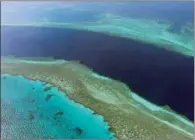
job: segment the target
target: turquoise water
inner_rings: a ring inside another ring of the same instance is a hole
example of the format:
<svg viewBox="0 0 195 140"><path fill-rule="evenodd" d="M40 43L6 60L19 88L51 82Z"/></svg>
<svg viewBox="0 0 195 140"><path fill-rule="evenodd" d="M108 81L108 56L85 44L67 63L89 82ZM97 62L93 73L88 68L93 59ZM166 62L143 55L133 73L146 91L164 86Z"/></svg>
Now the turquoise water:
<svg viewBox="0 0 195 140"><path fill-rule="evenodd" d="M103 117L94 113L94 112L80 104L74 102L67 97L56 88L51 86L50 84L47 84L40 81L36 81L28 80L21 76L13 76L6 74L1 74L1 102L2 108L1 115L1 133L1 138L10 138L14 139L25 138L71 138L80 139L97 138L114 139L114 134L108 131L108 124L104 122ZM46 89L45 87L52 87Z"/></svg>

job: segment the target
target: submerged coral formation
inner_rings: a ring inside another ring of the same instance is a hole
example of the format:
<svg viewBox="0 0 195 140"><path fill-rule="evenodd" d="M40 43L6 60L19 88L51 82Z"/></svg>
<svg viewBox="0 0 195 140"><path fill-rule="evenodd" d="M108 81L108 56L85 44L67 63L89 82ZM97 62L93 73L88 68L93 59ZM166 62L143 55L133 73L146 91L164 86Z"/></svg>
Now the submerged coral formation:
<svg viewBox="0 0 195 140"><path fill-rule="evenodd" d="M164 140L173 139L192 140L193 136L194 128L193 123L173 112L169 108L169 110L156 106L152 104L138 96L134 93L124 84L118 81L113 80L109 78L104 77L97 74L85 66L78 63L77 62L65 61L60 60L59 64L57 59L49 62L51 63L43 63L46 61L36 60L28 60L16 58L3 58L2 61L1 74L22 75L26 78L34 80L38 80L53 84L67 95L71 99L78 103L82 104L87 107L95 111L94 114L98 114L102 115L109 124L111 131L115 133L117 138L123 139L144 140L153 140L160 139ZM83 132L78 128L77 130L75 127L75 131L79 134ZM30 114L29 118L34 119L33 114ZM55 113L59 115L63 115L60 111ZM48 101L52 99L52 97L46 97Z"/></svg>
<svg viewBox="0 0 195 140"><path fill-rule="evenodd" d="M182 26L179 32L175 32L175 33L170 31L171 28L173 23L172 22L167 20L147 19L135 18L118 16L111 14L101 14L103 15L99 15L96 21L75 22L59 22L51 21L47 20L47 21L42 20L34 22L23 21L23 22L19 21L12 23L3 22L2 25L29 26L47 27L70 28L86 30L105 33L109 35L122 37L134 39L136 40L154 44L157 46L189 56L193 56L194 54L194 40L193 35L194 31L193 24L187 22L187 23Z"/></svg>
<svg viewBox="0 0 195 140"><path fill-rule="evenodd" d="M12 76L8 74L2 74L1 76L2 80L1 85L1 104L2 106L1 111L1 115L3 119L1 123L1 139L34 139L47 138L62 139L66 138L83 139L88 139L92 138L97 139L101 138L108 139L115 139L113 132L109 132L109 126L104 120L102 116L93 113L93 111L87 108L80 104L76 103L72 100L71 100L55 87L37 80L37 81L26 79L22 76ZM47 89L48 85L51 88Z"/></svg>

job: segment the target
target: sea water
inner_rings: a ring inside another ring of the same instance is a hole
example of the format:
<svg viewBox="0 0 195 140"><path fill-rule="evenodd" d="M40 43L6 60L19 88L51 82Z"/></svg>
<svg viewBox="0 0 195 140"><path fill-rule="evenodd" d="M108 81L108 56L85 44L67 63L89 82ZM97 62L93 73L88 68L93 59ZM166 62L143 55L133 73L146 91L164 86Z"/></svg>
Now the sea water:
<svg viewBox="0 0 195 140"><path fill-rule="evenodd" d="M1 114L1 138L15 139L36 138L71 138L80 139L99 138L112 139L114 138L114 134L108 130L108 124L104 121L102 116L96 114L91 110L71 100L62 92L61 92L55 87L49 84L39 81L34 81L26 79L22 76L14 76L6 74L1 74L1 103L2 107Z"/></svg>
<svg viewBox="0 0 195 140"><path fill-rule="evenodd" d="M131 90L144 98L157 105L163 106L167 105L176 112L184 115L193 121L194 119L194 78L194 57L187 57L172 51L157 47L154 45L136 41L134 40L118 37L110 36L100 33L63 28L28 27L20 26L2 26L2 35L1 56L8 56L13 55L16 57L35 58L39 57L44 58L52 57L56 59L71 60L77 60L91 69L100 74L122 82L128 85ZM23 34L19 36L14 32L23 33ZM182 101L187 101L186 103L181 105Z"/></svg>

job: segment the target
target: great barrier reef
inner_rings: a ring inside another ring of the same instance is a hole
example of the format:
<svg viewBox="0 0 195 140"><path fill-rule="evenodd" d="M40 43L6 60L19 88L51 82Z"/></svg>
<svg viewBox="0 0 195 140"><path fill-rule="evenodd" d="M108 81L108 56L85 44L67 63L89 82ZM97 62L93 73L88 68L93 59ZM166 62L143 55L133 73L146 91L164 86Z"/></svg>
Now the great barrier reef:
<svg viewBox="0 0 195 140"><path fill-rule="evenodd" d="M194 140L194 16L193 2L153 2L135 1L127 2L87 2L63 2L57 1L43 2L16 2L2 2L1 9L1 104L1 139L117 139L140 140Z"/></svg>

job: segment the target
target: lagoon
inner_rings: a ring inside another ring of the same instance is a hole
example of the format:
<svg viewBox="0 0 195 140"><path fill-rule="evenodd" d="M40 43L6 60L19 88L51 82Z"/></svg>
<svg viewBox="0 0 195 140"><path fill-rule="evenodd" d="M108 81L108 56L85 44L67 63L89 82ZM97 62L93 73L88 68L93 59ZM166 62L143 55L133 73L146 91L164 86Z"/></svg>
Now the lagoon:
<svg viewBox="0 0 195 140"><path fill-rule="evenodd" d="M26 79L22 76L14 76L6 74L1 74L1 87L2 123L2 138L11 139L40 138L53 138L57 139L60 138L83 139L96 138L113 139L115 135L111 132L109 132L109 126L104 120L102 116L96 114L91 110L71 100L63 93L56 88L49 84L39 81L34 81Z"/></svg>

